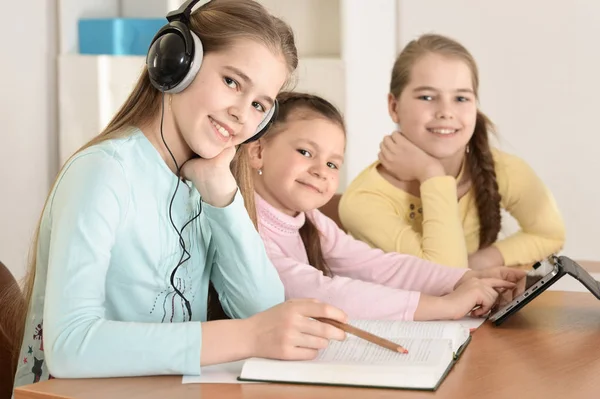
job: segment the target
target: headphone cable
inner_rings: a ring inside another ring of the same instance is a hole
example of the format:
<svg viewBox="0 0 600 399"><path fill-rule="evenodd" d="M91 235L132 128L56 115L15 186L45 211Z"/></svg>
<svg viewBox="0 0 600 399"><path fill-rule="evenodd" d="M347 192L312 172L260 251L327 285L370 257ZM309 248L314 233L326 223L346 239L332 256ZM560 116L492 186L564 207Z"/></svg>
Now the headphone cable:
<svg viewBox="0 0 600 399"><path fill-rule="evenodd" d="M182 299L188 313L188 320L192 321L192 313L191 304L181 291L175 285L174 280L177 270L180 266L191 258L191 253L187 250L183 234L184 229L192 222L199 217L202 211L202 206L201 201L199 204L200 208L197 214L184 224L180 231L175 224L172 215L172 208L179 185L181 182L181 168L178 164L164 137L163 129L165 102L165 92L162 90L162 97L160 129L161 138L174 163L176 170L177 183L169 204L169 210L168 210L170 222L177 234L179 239L179 244L182 249L182 254L176 266L173 270L170 276L170 283L174 290Z"/></svg>

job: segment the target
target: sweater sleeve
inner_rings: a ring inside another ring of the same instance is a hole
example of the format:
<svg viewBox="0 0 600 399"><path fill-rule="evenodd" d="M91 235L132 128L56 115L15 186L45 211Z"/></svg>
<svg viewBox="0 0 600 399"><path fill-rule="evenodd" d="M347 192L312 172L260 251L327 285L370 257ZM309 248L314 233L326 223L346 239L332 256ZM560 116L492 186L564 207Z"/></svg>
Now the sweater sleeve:
<svg viewBox="0 0 600 399"><path fill-rule="evenodd" d="M407 217L410 212L408 203L398 201L399 190L383 180L379 182L371 181L367 184L349 190L343 195L340 205L340 217L344 226L352 236L386 252L396 252L413 255L435 263L453 267L468 268L468 254L458 206L456 180L450 176L442 176L429 179L420 186L423 217L421 233L414 229Z"/></svg>
<svg viewBox="0 0 600 399"><path fill-rule="evenodd" d="M519 222L520 230L514 234L494 244L502 254L506 266L519 265L532 263L559 251L565 243L565 227L561 216L552 194L528 164L516 156L498 152L496 169L499 188L502 199L502 206Z"/></svg>
<svg viewBox="0 0 600 399"><path fill-rule="evenodd" d="M150 323L115 321L105 319L104 305L106 278L117 230L126 216L130 202L129 186L120 162L102 152L92 152L73 160L61 176L48 205L51 232L44 315L44 337L45 354L50 374L60 378L110 377L167 374L200 374L201 322L171 323Z"/></svg>
<svg viewBox="0 0 600 399"><path fill-rule="evenodd" d="M353 319L382 319L413 320L420 296L419 290L432 295L442 295L452 291L453 287L466 271L442 267L413 257L392 253L386 254L346 235L333 222L318 211L309 213L320 232L322 239L323 256L332 273L332 277L325 276L320 270L287 255L266 233L263 237L267 250L283 281L288 298L310 297L329 303L342 309Z"/></svg>
<svg viewBox="0 0 600 399"><path fill-rule="evenodd" d="M333 274L375 283L390 287L420 292L429 295L439 296L452 292L457 281L468 271L465 269L457 269L439 265L414 256L392 252L386 253L379 249L375 249L363 242L355 239L345 233L330 219L318 211L313 211L311 217L321 233L322 248L325 260Z"/></svg>
<svg viewBox="0 0 600 399"><path fill-rule="evenodd" d="M283 251L271 240L265 238L265 244L268 253L279 274L284 285L286 298L314 298L342 309L353 319L377 319L412 320L418 304L420 296L419 292L402 290L342 276L327 277L319 270L308 264L304 263L285 255Z"/></svg>
<svg viewBox="0 0 600 399"><path fill-rule="evenodd" d="M267 256L262 239L253 225L245 208L243 198L239 191L231 204L224 208L216 208L204 203L203 208L211 227L212 238L216 247L216 259L211 274L211 279L219 295L219 299L225 312L232 317L245 318L274 306L284 301L284 288L276 270Z"/></svg>

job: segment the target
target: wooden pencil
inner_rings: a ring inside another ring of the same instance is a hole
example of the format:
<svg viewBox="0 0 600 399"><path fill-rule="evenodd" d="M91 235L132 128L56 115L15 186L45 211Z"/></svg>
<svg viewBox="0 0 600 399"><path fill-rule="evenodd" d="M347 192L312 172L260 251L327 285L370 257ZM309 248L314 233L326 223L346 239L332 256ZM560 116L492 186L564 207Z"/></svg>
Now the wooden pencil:
<svg viewBox="0 0 600 399"><path fill-rule="evenodd" d="M317 320L324 323L329 324L342 330L348 333L356 336L377 345L396 352L407 354L408 350L400 345L388 340L368 332L355 327L351 325L339 322L335 320L324 318L314 318Z"/></svg>

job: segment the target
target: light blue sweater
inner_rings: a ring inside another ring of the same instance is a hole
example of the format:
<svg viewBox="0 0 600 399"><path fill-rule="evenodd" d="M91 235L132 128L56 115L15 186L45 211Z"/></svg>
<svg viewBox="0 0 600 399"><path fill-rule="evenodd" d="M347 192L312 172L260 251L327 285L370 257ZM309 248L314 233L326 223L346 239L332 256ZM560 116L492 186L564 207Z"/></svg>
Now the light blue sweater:
<svg viewBox="0 0 600 399"><path fill-rule="evenodd" d="M173 206L173 221L179 229L202 208L201 216L185 228L183 235L191 258L178 269L175 280L177 287L191 303L193 321L189 323L184 303L171 286L169 277L182 255L178 237L169 220L168 207L177 179L142 132L137 130L129 137L102 142L79 153L65 166L50 196L42 217L37 252L36 278L15 382L18 386L49 378L48 369L52 377L68 378L128 376L167 374L199 375L202 331L200 322L206 320L207 295L209 280L214 284L224 310L233 318L245 318L284 301L283 286L244 207L243 199L238 191L231 205L224 208L216 208L202 202L196 189L181 182Z"/></svg>

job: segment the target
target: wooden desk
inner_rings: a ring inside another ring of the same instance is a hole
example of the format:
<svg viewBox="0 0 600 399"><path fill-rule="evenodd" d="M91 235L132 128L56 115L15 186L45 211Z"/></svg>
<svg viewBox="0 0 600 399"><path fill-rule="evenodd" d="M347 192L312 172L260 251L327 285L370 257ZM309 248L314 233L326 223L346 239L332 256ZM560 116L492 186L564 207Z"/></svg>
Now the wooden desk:
<svg viewBox="0 0 600 399"><path fill-rule="evenodd" d="M123 399L205 398L238 399L362 398L479 398L483 399L590 398L598 397L600 390L600 302L589 293L555 292L544 293L501 326L494 327L487 323L474 333L472 342L436 393L431 392L273 384L204 384L182 385L179 376L84 380L52 380L16 389L15 399L98 399L102 398Z"/></svg>

